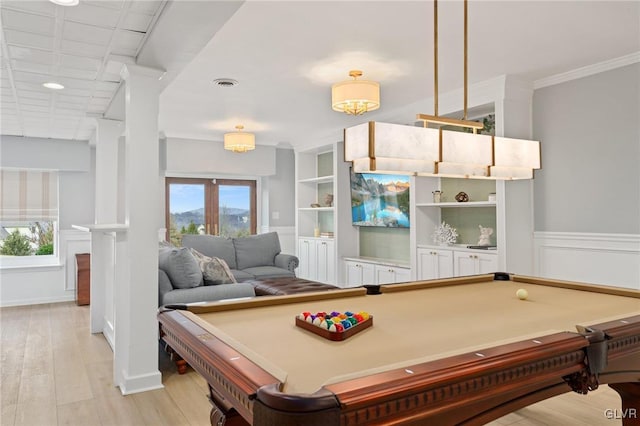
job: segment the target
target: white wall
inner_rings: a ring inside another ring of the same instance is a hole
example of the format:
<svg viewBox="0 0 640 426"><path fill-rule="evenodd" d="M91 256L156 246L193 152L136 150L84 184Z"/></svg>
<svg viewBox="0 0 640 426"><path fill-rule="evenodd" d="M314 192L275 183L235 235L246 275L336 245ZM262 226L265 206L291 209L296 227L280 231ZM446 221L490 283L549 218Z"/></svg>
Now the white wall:
<svg viewBox="0 0 640 426"><path fill-rule="evenodd" d="M46 169L59 171L59 236L58 247L60 265L48 267L4 269L0 270L0 306L6 306L75 300L75 253L84 253L89 251L89 235L71 229L71 224L83 224L94 223L94 193L93 152L86 141L80 141L0 136L0 167Z"/></svg>
<svg viewBox="0 0 640 426"><path fill-rule="evenodd" d="M535 247L535 274L547 277L640 289L640 119L640 63L630 65L535 90L533 109L534 137L542 142L542 169L536 172L534 183Z"/></svg>

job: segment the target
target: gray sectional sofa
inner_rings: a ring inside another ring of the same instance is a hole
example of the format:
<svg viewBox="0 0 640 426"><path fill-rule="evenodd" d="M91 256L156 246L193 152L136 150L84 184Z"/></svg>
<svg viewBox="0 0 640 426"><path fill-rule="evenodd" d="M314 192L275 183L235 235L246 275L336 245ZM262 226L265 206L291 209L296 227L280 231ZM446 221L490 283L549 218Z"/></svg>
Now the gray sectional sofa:
<svg viewBox="0 0 640 426"><path fill-rule="evenodd" d="M226 238L209 235L183 235L182 240L183 247L160 247L159 252L159 305L176 304L255 296L254 286L243 281L279 278L280 277L295 277L295 270L298 265L298 257L281 253L278 233L272 232L237 238ZM208 257L224 259L234 277L229 280L208 281L203 278L201 265L191 251L191 248Z"/></svg>

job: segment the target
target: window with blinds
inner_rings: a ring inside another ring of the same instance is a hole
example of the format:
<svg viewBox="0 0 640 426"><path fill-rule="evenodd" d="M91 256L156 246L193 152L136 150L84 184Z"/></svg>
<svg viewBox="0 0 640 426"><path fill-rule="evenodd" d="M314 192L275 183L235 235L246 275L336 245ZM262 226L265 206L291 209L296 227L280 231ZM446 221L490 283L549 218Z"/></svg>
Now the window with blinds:
<svg viewBox="0 0 640 426"><path fill-rule="evenodd" d="M0 266L12 266L16 264L27 264L50 263L52 257L57 258L58 184L58 173L53 171L13 170L1 169L0 174Z"/></svg>

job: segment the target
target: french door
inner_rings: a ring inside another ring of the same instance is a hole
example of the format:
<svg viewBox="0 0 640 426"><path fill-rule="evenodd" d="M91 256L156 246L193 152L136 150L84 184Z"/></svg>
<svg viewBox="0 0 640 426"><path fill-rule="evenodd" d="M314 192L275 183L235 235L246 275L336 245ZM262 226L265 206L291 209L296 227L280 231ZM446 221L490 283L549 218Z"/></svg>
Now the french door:
<svg viewBox="0 0 640 426"><path fill-rule="evenodd" d="M181 236L186 233L193 234L209 234L227 237L245 236L256 233L256 182L251 180L175 178L166 178L166 215L167 239L176 245L180 245Z"/></svg>

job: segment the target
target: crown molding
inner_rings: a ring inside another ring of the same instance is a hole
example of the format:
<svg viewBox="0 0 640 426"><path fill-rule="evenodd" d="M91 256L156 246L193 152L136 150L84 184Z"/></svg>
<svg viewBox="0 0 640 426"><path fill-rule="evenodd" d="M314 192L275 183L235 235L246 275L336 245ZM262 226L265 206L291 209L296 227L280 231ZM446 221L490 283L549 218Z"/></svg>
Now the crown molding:
<svg viewBox="0 0 640 426"><path fill-rule="evenodd" d="M590 65L566 72L547 77L534 81L533 86L534 90L589 76L640 62L640 51L628 55Z"/></svg>

